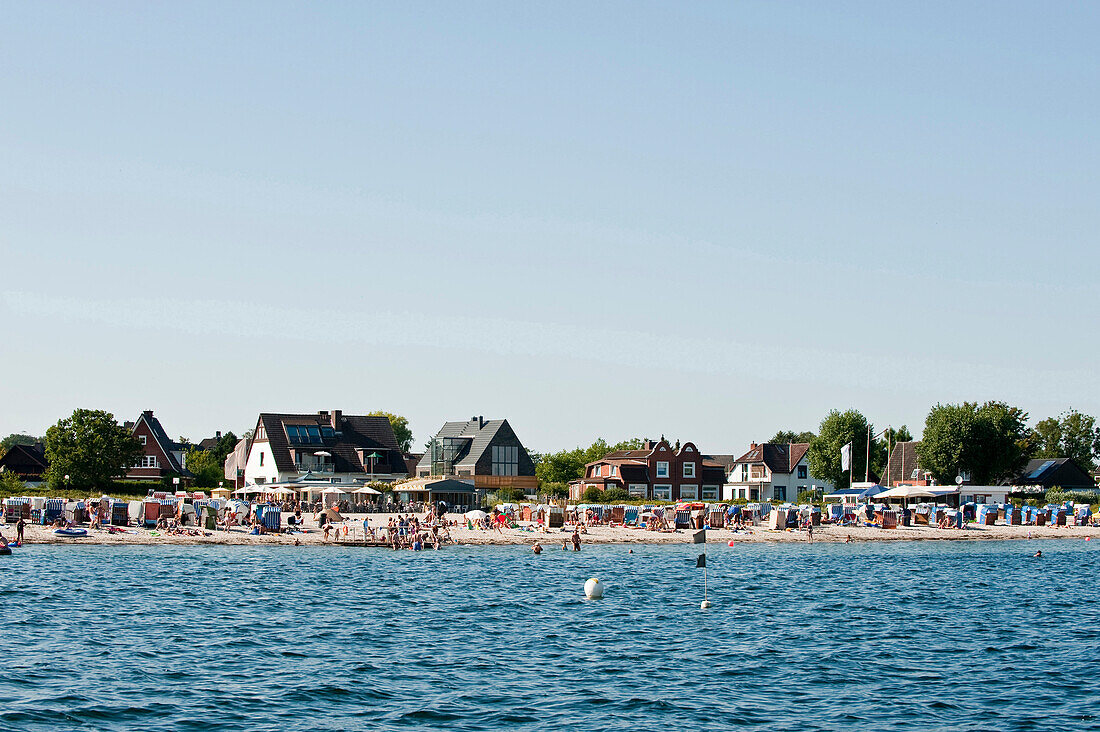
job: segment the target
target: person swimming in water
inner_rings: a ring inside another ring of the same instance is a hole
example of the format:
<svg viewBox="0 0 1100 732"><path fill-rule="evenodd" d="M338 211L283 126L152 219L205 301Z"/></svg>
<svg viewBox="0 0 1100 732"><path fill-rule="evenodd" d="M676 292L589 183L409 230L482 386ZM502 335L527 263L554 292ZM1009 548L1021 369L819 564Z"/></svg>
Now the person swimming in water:
<svg viewBox="0 0 1100 732"><path fill-rule="evenodd" d="M1041 550L1039 550L1032 556L1035 558L1042 558L1042 554Z"/></svg>
<svg viewBox="0 0 1100 732"><path fill-rule="evenodd" d="M532 547L533 553L537 555L542 553L542 547L540 542L536 541Z"/></svg>

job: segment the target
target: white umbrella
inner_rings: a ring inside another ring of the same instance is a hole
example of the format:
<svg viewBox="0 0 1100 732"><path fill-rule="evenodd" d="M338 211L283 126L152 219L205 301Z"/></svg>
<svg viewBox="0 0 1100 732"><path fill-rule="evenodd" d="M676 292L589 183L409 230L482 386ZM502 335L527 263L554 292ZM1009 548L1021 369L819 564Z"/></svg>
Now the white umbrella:
<svg viewBox="0 0 1100 732"><path fill-rule="evenodd" d="M381 492L375 489L368 487L364 486L352 492L356 494L377 495L381 495Z"/></svg>
<svg viewBox="0 0 1100 732"><path fill-rule="evenodd" d="M472 510L465 513L464 516L465 519L473 521L479 521L483 520L489 516L485 511L477 510Z"/></svg>
<svg viewBox="0 0 1100 732"><path fill-rule="evenodd" d="M915 486L897 486L874 496L875 500L882 499L897 498L901 499L918 498L930 498L936 495L925 487Z"/></svg>
<svg viewBox="0 0 1100 732"><path fill-rule="evenodd" d="M322 491L322 495L329 495L344 494L347 492L342 489L335 487L329 487Z"/></svg>

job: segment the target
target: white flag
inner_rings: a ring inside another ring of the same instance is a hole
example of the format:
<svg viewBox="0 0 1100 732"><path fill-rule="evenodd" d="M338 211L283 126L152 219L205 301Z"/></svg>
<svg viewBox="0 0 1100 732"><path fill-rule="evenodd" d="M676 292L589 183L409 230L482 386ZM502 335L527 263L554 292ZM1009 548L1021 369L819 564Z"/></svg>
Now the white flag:
<svg viewBox="0 0 1100 732"><path fill-rule="evenodd" d="M842 471L851 470L851 459L852 443L850 442L841 448L841 461Z"/></svg>

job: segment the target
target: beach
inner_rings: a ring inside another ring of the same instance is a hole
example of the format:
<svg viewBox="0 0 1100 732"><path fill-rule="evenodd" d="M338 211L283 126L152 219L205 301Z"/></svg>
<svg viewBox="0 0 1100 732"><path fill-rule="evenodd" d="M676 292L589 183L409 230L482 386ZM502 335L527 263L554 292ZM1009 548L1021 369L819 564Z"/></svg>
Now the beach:
<svg viewBox="0 0 1100 732"><path fill-rule="evenodd" d="M125 533L111 533L106 530L90 530L85 538L56 536L50 526L26 525L25 544L180 545L237 545L260 546L346 544L363 545L362 519L368 517L371 527L384 527L390 518L397 519L397 514L346 514L347 539L326 541L313 516L306 516L305 533L253 535L244 529L208 531L201 536L177 535L134 527L122 527ZM926 526L916 526L881 529L877 527L822 525L813 529L813 543L873 542L940 540L968 541L973 540L1082 539L1100 538L1100 526L984 526L969 523L965 529L942 529ZM533 545L537 540L547 549L559 548L572 535L572 528L544 530L531 524L520 523L520 527L489 530L449 527L453 544L467 546L490 545ZM582 544L634 545L692 543L695 531L684 529L673 532L662 532L617 526L588 526L581 535ZM706 533L707 543L811 543L804 530L771 530L758 526L743 530L709 529ZM15 538L15 525L5 524L0 529L10 542Z"/></svg>

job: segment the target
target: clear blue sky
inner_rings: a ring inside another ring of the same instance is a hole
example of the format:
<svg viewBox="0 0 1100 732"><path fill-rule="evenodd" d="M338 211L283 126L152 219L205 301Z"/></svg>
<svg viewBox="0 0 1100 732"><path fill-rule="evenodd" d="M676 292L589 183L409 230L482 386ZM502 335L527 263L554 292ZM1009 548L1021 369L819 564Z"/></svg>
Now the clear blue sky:
<svg viewBox="0 0 1100 732"><path fill-rule="evenodd" d="M260 411L392 410L409 416L419 445L447 418L507 417L531 449L554 450L593 440L668 434L712 452L736 452L781 428L814 428L829 408L859 407L874 423L919 427L934 402L1002 398L1041 418L1069 407L1099 413L1097 272L1100 223L1100 5L1085 3L295 3L8 3L0 30L0 320L4 354L0 393L0 432L40 432L76 407L104 408L122 419L152 407L173 436L249 429Z"/></svg>

